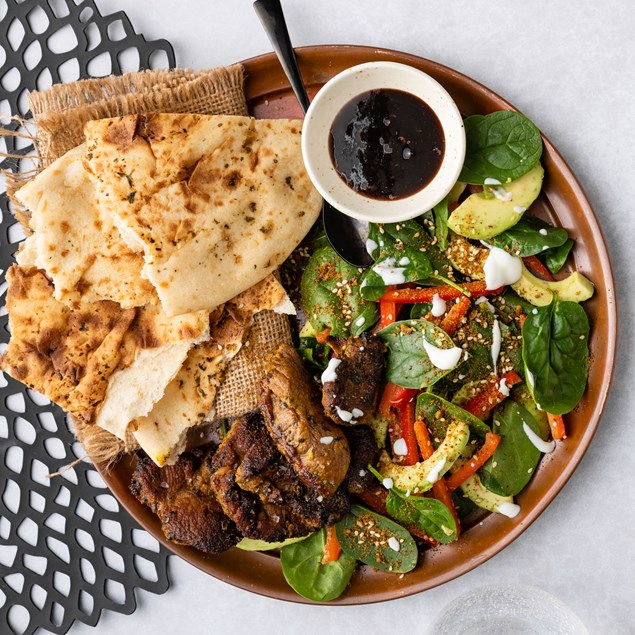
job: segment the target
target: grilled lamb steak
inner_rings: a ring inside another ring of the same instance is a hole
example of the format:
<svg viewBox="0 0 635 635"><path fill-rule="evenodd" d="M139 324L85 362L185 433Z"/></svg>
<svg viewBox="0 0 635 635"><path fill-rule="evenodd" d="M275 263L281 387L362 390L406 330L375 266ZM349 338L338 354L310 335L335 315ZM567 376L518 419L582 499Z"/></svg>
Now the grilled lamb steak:
<svg viewBox="0 0 635 635"><path fill-rule="evenodd" d="M263 406L262 411L268 432L283 456L288 460L300 479L318 495L328 498L334 494L344 479L350 462L348 442L342 431L325 416L310 378L296 350L288 344L283 344L265 360L266 377L263 382Z"/></svg>
<svg viewBox="0 0 635 635"><path fill-rule="evenodd" d="M382 341L371 333L365 333L360 336L347 339L329 338L328 343L334 351L335 357L341 361L336 369L337 379L323 384L322 404L327 415L338 424L351 424L366 423L372 415L377 402L378 392L382 379L385 357L385 347ZM359 412L363 413L356 417Z"/></svg>
<svg viewBox="0 0 635 635"><path fill-rule="evenodd" d="M178 544L189 545L207 553L220 553L237 544L241 537L234 523L225 515L213 496L204 495L194 487L193 481L203 453L198 451L192 454L182 455L176 465L159 468L150 458L139 458L136 469L133 475L130 489L137 499L151 508L161 521L163 534L170 540Z"/></svg>
<svg viewBox="0 0 635 635"><path fill-rule="evenodd" d="M226 515L234 521L239 530L245 537L272 542L282 541L291 537L303 536L324 526L338 521L349 510L349 499L342 487L329 497L324 497L301 481L289 463L276 449L260 416L255 414L235 419L230 430L216 453L207 455L195 479L198 488L216 497Z"/></svg>
<svg viewBox="0 0 635 635"><path fill-rule="evenodd" d="M356 494L366 490L371 489L376 482L374 476L369 472L367 468L369 464L374 465L378 458L379 452L372 429L365 425L346 427L345 433L348 440L351 453L351 462L345 480L346 489L351 493Z"/></svg>

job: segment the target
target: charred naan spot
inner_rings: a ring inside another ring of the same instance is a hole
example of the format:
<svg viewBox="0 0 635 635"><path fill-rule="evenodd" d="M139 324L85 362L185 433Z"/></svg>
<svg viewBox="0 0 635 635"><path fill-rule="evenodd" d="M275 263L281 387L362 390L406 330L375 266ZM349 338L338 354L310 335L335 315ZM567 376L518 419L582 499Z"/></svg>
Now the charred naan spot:
<svg viewBox="0 0 635 635"><path fill-rule="evenodd" d="M306 212L302 210L297 213L298 218L299 217L303 217L306 213Z"/></svg>
<svg viewBox="0 0 635 635"><path fill-rule="evenodd" d="M267 222L259 227L259 231L265 235L266 236L267 236L273 231L274 227L274 225L272 221L267 221Z"/></svg>
<svg viewBox="0 0 635 635"><path fill-rule="evenodd" d="M243 260L241 255L237 254L234 259L235 263L235 264L239 265L242 263L242 259Z"/></svg>
<svg viewBox="0 0 635 635"><path fill-rule="evenodd" d="M104 138L107 143L110 143L124 150L128 148L132 143L139 123L140 116L126 116L108 123L107 129Z"/></svg>
<svg viewBox="0 0 635 635"><path fill-rule="evenodd" d="M97 219L93 222L95 229L98 231L102 231L103 227L103 223L101 220Z"/></svg>
<svg viewBox="0 0 635 635"><path fill-rule="evenodd" d="M285 182L288 187L292 190L294 190L294 187L292 182L292 178L291 176L287 176L285 179Z"/></svg>
<svg viewBox="0 0 635 635"><path fill-rule="evenodd" d="M64 249L61 253L60 255L64 258L68 256L69 252L69 250L68 249Z"/></svg>
<svg viewBox="0 0 635 635"><path fill-rule="evenodd" d="M70 229L70 225L67 221L63 220L60 224L60 227L63 232L69 232L71 228Z"/></svg>
<svg viewBox="0 0 635 635"><path fill-rule="evenodd" d="M13 377L19 381L21 381L28 376L28 366L21 364L10 369L10 373Z"/></svg>
<svg viewBox="0 0 635 635"><path fill-rule="evenodd" d="M236 189L240 183L242 178L240 172L234 170L229 173L223 177L223 184L227 189L232 190Z"/></svg>
<svg viewBox="0 0 635 635"><path fill-rule="evenodd" d="M260 157L259 156L259 151L255 150L257 151L252 152L249 157L249 165L252 172L255 171L256 167L258 166Z"/></svg>

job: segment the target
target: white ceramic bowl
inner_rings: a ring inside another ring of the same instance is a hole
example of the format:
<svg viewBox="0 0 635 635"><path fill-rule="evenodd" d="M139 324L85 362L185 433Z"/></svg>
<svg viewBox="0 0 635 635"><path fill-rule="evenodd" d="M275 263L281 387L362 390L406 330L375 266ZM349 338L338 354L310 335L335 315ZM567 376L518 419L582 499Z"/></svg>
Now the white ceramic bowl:
<svg viewBox="0 0 635 635"><path fill-rule="evenodd" d="M302 134L302 152L307 171L313 183L324 199L340 211L352 217L369 222L399 222L416 217L432 208L446 196L458 179L464 161L466 141L462 118L456 105L446 90L434 79L426 73L407 65L390 62L371 62L350 68L336 75L324 85L314 98L305 116ZM445 139L445 150L443 160L435 176L424 188L407 197L391 200L382 200L370 198L359 193L346 184L336 171L330 155L329 135L333 121L339 112L351 99L365 92L384 88L399 90L413 94L428 104L435 113L442 127Z"/></svg>

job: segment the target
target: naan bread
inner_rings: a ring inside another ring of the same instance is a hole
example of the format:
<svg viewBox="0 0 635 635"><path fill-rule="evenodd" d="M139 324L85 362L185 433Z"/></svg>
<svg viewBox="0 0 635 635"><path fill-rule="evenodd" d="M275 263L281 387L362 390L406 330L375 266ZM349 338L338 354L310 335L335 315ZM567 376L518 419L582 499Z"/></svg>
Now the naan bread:
<svg viewBox="0 0 635 635"><path fill-rule="evenodd" d="M172 382L166 388L162 398L147 416L137 419L132 425L136 427L133 433L140 446L157 465L173 464L185 447L188 430L204 421L214 403L218 389L223 380L225 370L229 363L239 351L249 332L254 314L261 311L274 309L288 312L290 303L283 288L273 275L239 295L213 314L210 339L191 349L184 364Z"/></svg>
<svg viewBox="0 0 635 635"><path fill-rule="evenodd" d="M103 301L80 305L74 310L55 299L53 285L40 270L13 265L7 273L7 305L11 335L9 345L0 359L0 368L16 379L42 393L74 416L86 423L100 422L102 426L119 436L132 418L147 414L181 366L190 348L196 343L209 338L209 313L204 311L168 318L158 306L124 309L113 301Z"/></svg>
<svg viewBox="0 0 635 635"><path fill-rule="evenodd" d="M170 316L201 309L210 310L254 285L276 269L301 241L317 218L322 201L309 179L302 160L300 142L301 122L285 120L257 120L245 117L159 114L150 117L134 116L89 122L86 126L86 163L97 184L99 203L112 214L121 235L131 248L143 252L145 263L143 274L155 287L165 312Z"/></svg>
<svg viewBox="0 0 635 635"><path fill-rule="evenodd" d="M33 233L18 254L17 261L23 266L34 266L45 271L54 284L54 298L70 305L101 300L112 300L128 308L156 302L157 298L152 284L140 274L144 263L142 254L133 252L122 239L109 212L97 204L95 197L95 186L82 162L86 148L82 145L70 151L40 173L17 192L16 197L31 213L30 225Z"/></svg>

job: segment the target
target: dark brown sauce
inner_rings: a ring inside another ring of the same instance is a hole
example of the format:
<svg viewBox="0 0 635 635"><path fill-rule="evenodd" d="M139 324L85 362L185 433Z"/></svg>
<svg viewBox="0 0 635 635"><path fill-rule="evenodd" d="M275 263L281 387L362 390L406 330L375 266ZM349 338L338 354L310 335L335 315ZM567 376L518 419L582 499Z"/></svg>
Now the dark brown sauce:
<svg viewBox="0 0 635 635"><path fill-rule="evenodd" d="M331 128L329 142L332 162L341 178L354 190L371 198L389 200L407 197L419 191L429 184L438 171L443 159L445 148L445 139L439 119L429 105L410 93L393 89L379 89L360 94L347 103L336 116Z"/></svg>

